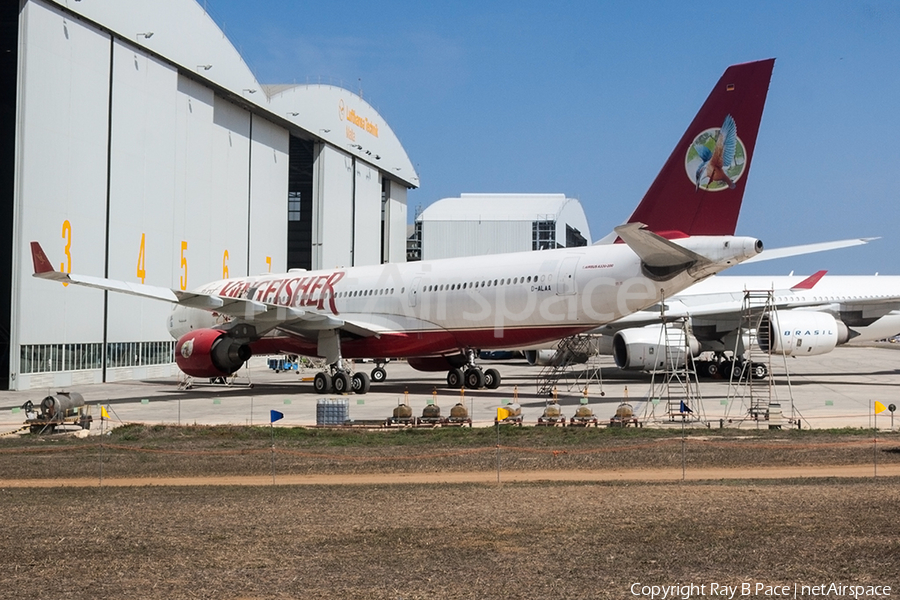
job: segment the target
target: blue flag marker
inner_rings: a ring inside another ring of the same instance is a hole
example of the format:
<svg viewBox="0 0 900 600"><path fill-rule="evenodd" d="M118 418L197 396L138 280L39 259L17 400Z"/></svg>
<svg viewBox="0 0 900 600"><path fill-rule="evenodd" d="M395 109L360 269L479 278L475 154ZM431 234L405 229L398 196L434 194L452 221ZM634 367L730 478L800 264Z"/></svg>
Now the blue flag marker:
<svg viewBox="0 0 900 600"><path fill-rule="evenodd" d="M684 401L681 401L680 410L681 413L685 413L690 414L694 412L688 407Z"/></svg>
<svg viewBox="0 0 900 600"><path fill-rule="evenodd" d="M280 412L275 410L270 410L270 423L273 423L283 418L284 417L283 413Z"/></svg>

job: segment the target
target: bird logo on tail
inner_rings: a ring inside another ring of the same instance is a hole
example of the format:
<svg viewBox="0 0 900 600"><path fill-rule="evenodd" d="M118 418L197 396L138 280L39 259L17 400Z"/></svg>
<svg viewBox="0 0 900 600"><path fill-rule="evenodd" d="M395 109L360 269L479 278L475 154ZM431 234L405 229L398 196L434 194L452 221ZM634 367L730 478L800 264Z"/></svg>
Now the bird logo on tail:
<svg viewBox="0 0 900 600"><path fill-rule="evenodd" d="M695 190L718 191L735 188L735 183L744 172L747 161L744 145L737 135L737 125L730 114L725 117L721 128L708 129L696 136L687 153L685 163L687 174L695 184Z"/></svg>

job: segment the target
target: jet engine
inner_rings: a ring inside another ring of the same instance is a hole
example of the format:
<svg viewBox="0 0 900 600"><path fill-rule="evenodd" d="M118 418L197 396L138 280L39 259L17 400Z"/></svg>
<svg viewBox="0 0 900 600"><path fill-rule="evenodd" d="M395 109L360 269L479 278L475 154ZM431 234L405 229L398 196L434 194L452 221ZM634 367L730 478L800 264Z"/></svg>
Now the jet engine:
<svg viewBox="0 0 900 600"><path fill-rule="evenodd" d="M623 370L641 370L650 371L664 369L667 363L672 367L682 367L686 365L687 351L694 357L700 355L700 344L694 336L688 336L686 344L684 330L669 324L667 333L662 330L662 324L638 328L625 329L616 333L613 339L613 354L616 365Z"/></svg>
<svg viewBox="0 0 900 600"><path fill-rule="evenodd" d="M758 341L761 349L770 354L779 354L787 356L813 356L830 352L839 344L844 343L850 339L850 332L846 324L827 313L810 311L793 310L766 314L761 318L758 336Z"/></svg>
<svg viewBox="0 0 900 600"><path fill-rule="evenodd" d="M526 360L530 365L545 366L564 366L574 364L582 364L587 362L591 355L590 353L567 348L565 349L546 349L526 350L524 353Z"/></svg>
<svg viewBox="0 0 900 600"><path fill-rule="evenodd" d="M534 349L532 350L525 350L524 353L525 358L529 365L536 366L548 366L552 364L553 357L556 355L556 349Z"/></svg>
<svg viewBox="0 0 900 600"><path fill-rule="evenodd" d="M198 329L182 336L178 341L175 348L175 356L178 367L186 374L195 377L213 377L228 376L235 372L253 355L247 339L238 339L224 330L214 329Z"/></svg>
<svg viewBox="0 0 900 600"><path fill-rule="evenodd" d="M457 355L429 357L412 357L407 359L407 363L416 370L424 372L430 372L447 371L451 369L461 368L467 364L468 358L462 354Z"/></svg>

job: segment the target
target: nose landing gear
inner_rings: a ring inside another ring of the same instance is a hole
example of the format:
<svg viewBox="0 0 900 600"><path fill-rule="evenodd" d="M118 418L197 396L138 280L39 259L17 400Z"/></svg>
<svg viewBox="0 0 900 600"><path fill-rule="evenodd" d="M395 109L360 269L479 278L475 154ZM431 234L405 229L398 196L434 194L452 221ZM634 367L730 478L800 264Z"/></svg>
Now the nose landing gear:
<svg viewBox="0 0 900 600"><path fill-rule="evenodd" d="M371 372L371 381L373 382L380 383L386 380L387 376L387 371L383 368L387 361L386 359L375 359L376 366Z"/></svg>

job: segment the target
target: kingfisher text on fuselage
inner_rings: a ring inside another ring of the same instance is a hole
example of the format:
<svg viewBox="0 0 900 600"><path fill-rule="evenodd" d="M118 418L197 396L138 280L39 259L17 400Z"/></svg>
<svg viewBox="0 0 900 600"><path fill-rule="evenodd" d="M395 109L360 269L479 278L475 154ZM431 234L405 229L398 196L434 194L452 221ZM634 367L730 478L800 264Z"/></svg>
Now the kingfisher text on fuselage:
<svg viewBox="0 0 900 600"><path fill-rule="evenodd" d="M234 298L244 298L268 304L296 307L307 306L323 310L326 305L333 314L339 314L336 307L334 285L345 276L345 271L337 271L330 274L272 279L258 283L252 280L237 280L226 282L217 293L220 296Z"/></svg>

